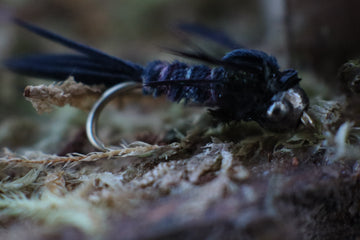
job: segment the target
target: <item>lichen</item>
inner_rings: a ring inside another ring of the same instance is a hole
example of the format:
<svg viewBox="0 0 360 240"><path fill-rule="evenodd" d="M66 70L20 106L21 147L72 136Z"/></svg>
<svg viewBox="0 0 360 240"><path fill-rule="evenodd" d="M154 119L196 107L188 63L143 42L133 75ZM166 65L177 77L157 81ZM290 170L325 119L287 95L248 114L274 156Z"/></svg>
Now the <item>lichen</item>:
<svg viewBox="0 0 360 240"><path fill-rule="evenodd" d="M103 86L88 86L82 83L76 82L74 81L73 77L69 77L69 78L60 84L43 85L33 86L27 86L24 91L24 95L28 101L30 101L37 112L41 113L46 112L51 112L54 108L54 106L64 107L67 103L71 106L84 110L89 110L100 95L104 88Z"/></svg>

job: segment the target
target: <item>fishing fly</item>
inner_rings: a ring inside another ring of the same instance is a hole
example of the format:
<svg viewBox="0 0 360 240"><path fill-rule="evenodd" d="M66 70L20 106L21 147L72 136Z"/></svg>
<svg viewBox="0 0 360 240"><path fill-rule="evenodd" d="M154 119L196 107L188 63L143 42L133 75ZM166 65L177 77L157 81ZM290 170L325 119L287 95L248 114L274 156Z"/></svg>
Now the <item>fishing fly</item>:
<svg viewBox="0 0 360 240"><path fill-rule="evenodd" d="M13 19L16 24L38 35L77 51L77 54L40 54L7 60L4 65L12 71L30 76L60 80L64 80L71 75L76 81L88 84L103 84L108 88L94 105L88 116L87 125L87 132L90 142L100 150L109 150L96 135L97 119L104 106L114 97L136 88L142 88L144 94L156 96L166 95L169 100L177 103L183 101L187 104L192 103L209 108L210 113L216 118L222 121L255 121L263 127L273 131L284 131L297 128L302 122L305 126L313 123L306 111L309 105L309 101L305 92L299 85L300 79L296 70L288 69L281 71L276 58L261 51L243 48L234 49L219 59L201 52L181 51L172 50L176 55L200 61L204 64L192 65L180 61L168 62L157 60L144 66L112 56L93 48L73 41L54 33L18 19Z"/></svg>

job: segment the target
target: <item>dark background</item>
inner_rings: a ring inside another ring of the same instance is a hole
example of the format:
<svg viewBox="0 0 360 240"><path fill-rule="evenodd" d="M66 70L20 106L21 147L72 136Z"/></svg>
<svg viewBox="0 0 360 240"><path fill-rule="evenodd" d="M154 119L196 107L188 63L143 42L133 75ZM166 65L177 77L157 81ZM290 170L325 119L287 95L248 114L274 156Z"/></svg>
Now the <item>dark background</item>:
<svg viewBox="0 0 360 240"><path fill-rule="evenodd" d="M0 28L0 59L5 59L20 55L43 52L63 52L68 50L25 31L7 22L5 17L13 15L58 33L69 38L85 43L117 56L142 64L155 59L172 60L177 58L161 50L163 46L181 49L185 47L173 32L175 24L184 22L200 24L225 32L235 40L248 47L263 50L277 57L282 68L291 67L298 69L304 80L302 84L311 96L319 95L329 99L340 94L336 76L338 68L346 61L360 55L359 1L323 0L316 1L306 0L274 0L270 1L260 0L210 0L205 1L181 0L172 1L158 0L147 1L137 0L127 1L123 0L97 1L74 0L36 1L9 1L0 4L1 23ZM26 146L44 150L51 140L47 140L45 146L38 143L43 138L39 132L48 136L56 134L61 137L69 126L80 128L84 123L87 114L71 108L58 110L53 113L39 116L22 95L24 87L29 84L39 83L38 80L19 76L0 69L0 146L14 149ZM54 131L54 123L57 127Z"/></svg>

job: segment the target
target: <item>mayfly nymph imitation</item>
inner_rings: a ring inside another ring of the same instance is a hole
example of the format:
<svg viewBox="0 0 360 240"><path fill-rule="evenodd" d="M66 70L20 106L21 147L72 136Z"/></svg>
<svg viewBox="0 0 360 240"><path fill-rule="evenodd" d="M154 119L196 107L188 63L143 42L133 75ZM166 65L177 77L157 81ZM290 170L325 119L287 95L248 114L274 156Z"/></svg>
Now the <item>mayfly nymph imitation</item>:
<svg viewBox="0 0 360 240"><path fill-rule="evenodd" d="M107 102L115 96L141 86L144 94L150 94L154 96L166 95L171 101L178 102L182 100L186 103L192 103L210 108L210 112L214 117L223 121L255 121L265 128L274 131L284 131L297 128L301 122L306 125L311 124L311 120L306 111L309 105L308 97L304 91L299 85L300 80L296 70L290 69L280 71L276 58L261 51L242 48L229 51L223 58L219 59L194 52L172 51L179 55L200 61L208 65L191 65L178 61L170 63L158 60L151 62L145 67L107 54L85 45L73 41L18 19L14 19L15 23L36 34L74 50L81 54L39 54L5 61L5 66L12 71L31 76L43 78L49 78L62 81L72 75L76 81L88 84L105 84L108 89L94 106L88 117L87 130L89 140L96 147L103 150L107 149L97 137L96 132L96 123L99 113Z"/></svg>

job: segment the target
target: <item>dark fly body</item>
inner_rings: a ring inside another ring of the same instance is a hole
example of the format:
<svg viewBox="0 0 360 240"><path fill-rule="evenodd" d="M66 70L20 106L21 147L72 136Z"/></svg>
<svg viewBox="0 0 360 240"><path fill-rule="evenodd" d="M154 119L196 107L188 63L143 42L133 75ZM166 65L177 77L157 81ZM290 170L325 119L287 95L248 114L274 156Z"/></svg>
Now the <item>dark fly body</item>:
<svg viewBox="0 0 360 240"><path fill-rule="evenodd" d="M222 58L217 59L201 53L172 51L179 55L201 61L204 65L191 65L181 62L174 62L154 61L143 67L139 65L104 53L100 51L64 38L58 35L20 20L16 19L15 23L39 35L77 51L80 54L64 54L56 55L50 54L30 56L6 61L5 65L12 71L32 76L59 80L63 80L71 75L78 81L87 84L104 84L109 87L125 82L133 81L142 83L144 94L150 94L155 96L166 95L171 101L178 102L192 103L210 108L211 113L217 118L224 121L241 120L248 121L252 120L257 122L265 128L276 131L294 129L302 122L309 122L310 120L306 112L309 103L307 95L299 85L300 79L296 71L292 69L280 71L276 58L261 51L242 48L231 51Z"/></svg>

